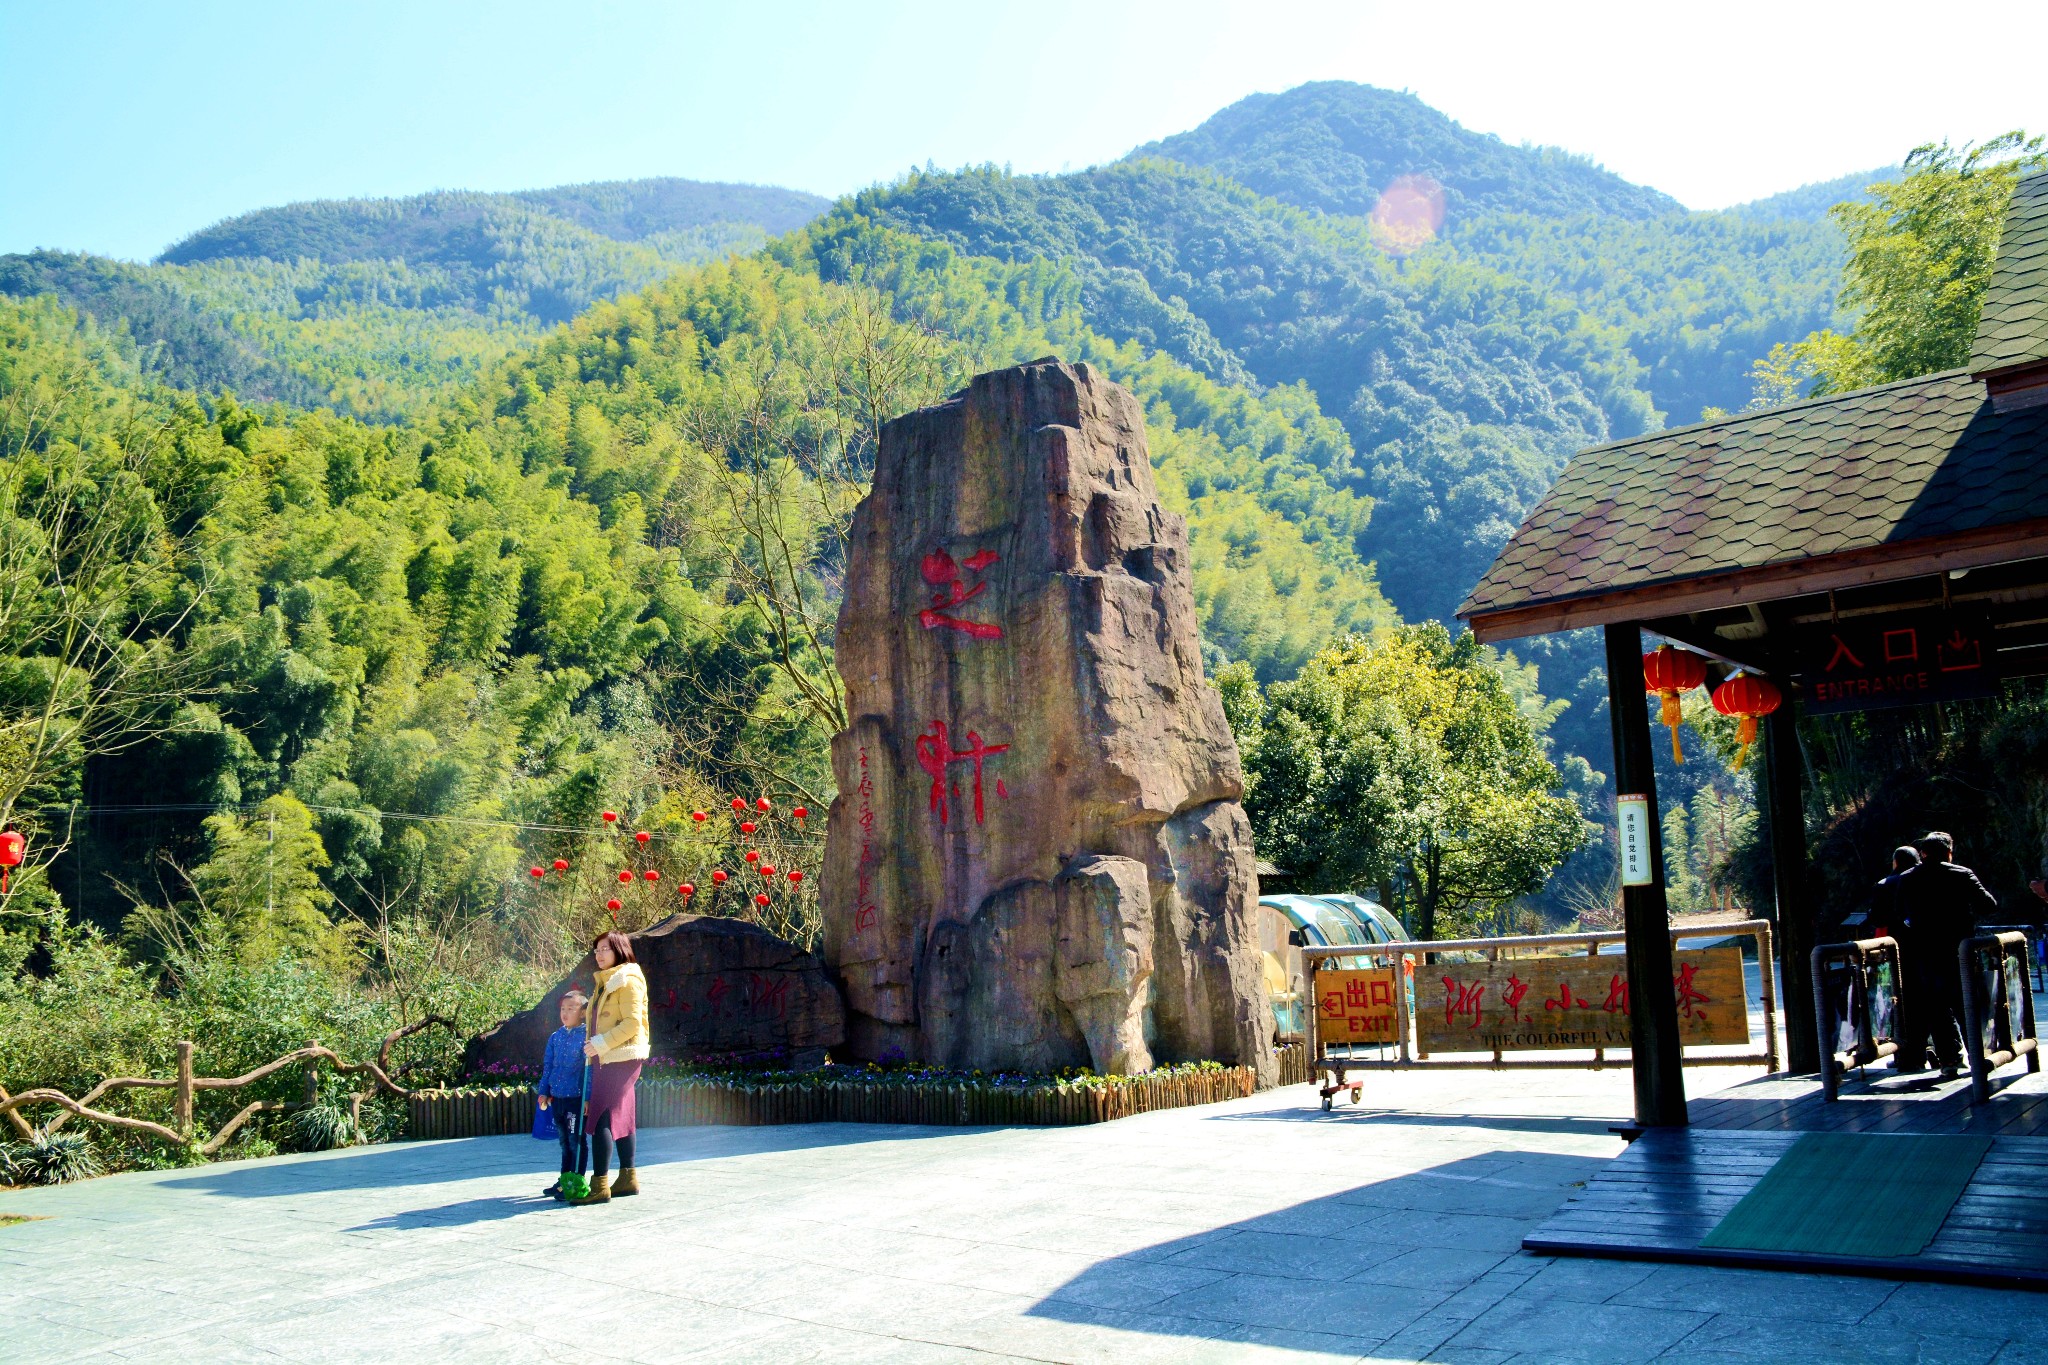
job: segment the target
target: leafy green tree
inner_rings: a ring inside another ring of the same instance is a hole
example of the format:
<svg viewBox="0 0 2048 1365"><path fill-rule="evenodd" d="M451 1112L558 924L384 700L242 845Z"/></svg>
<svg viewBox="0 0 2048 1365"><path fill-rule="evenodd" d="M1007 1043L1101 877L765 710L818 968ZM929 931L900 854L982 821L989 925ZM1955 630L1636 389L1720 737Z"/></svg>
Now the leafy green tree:
<svg viewBox="0 0 2048 1365"><path fill-rule="evenodd" d="M1814 395L1844 392L1967 365L2012 188L2019 178L2048 167L2042 140L2015 130L1975 145L1926 144L1909 153L1902 178L1869 186L1867 199L1836 204L1830 215L1848 239L1850 251L1840 303L1857 319L1849 336L1825 329L1791 345L1780 344L1755 365L1756 407L1785 401L1803 380Z"/></svg>
<svg viewBox="0 0 2048 1365"><path fill-rule="evenodd" d="M1445 927L1468 927L1542 885L1547 875L1585 839L1586 825L1543 750L1544 708L1520 703L1500 660L1468 634L1455 639L1433 622L1347 640L1317 655L1298 679L1273 685L1261 699L1242 671L1223 678L1226 707L1244 749L1248 782L1247 806L1261 853L1313 890L1377 891L1404 910L1413 933L1432 939Z"/></svg>
<svg viewBox="0 0 2048 1365"><path fill-rule="evenodd" d="M328 913L335 899L320 875L331 864L308 808L291 795L281 794L266 799L246 819L232 811L210 816L204 824L212 848L208 860L192 871L192 887L206 914L219 924L244 961L257 963L281 956L294 957L342 971L351 965L350 944Z"/></svg>

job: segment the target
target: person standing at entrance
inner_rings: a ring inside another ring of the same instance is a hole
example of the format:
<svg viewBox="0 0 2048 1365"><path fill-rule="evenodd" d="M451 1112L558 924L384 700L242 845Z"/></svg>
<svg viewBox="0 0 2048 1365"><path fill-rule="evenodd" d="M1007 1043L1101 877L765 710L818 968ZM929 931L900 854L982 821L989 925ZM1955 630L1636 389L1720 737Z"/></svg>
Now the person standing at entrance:
<svg viewBox="0 0 2048 1365"><path fill-rule="evenodd" d="M1897 927L1905 974L1903 1001L1908 1006L1900 1038L1899 1071L1924 1069L1929 1035L1944 1079L1954 1079L1962 1064L1962 1006L1958 952L1962 942L1973 934L1980 918L1996 913L1997 901L1970 869L1953 861L1953 841L1947 833L1933 830L1915 843L1922 857L1920 865L1899 876L1897 892L1902 921Z"/></svg>
<svg viewBox="0 0 2048 1365"><path fill-rule="evenodd" d="M1895 936L1905 918L1900 888L1903 876L1921 863L1921 857L1913 845L1902 845L1894 850L1892 857L1892 871L1876 885L1871 896L1868 926L1871 932L1863 937Z"/></svg>

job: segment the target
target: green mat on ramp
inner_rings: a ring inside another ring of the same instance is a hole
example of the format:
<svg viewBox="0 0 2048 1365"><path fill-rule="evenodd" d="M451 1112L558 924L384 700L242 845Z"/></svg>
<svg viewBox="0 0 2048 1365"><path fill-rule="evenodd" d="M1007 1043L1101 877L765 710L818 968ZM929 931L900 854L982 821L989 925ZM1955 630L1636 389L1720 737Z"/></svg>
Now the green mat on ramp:
<svg viewBox="0 0 2048 1365"><path fill-rule="evenodd" d="M1809 1133L1801 1136L1700 1244L1705 1248L1775 1251L1863 1258L1894 1258L1920 1254L1935 1236L1992 1143L1986 1136Z"/></svg>

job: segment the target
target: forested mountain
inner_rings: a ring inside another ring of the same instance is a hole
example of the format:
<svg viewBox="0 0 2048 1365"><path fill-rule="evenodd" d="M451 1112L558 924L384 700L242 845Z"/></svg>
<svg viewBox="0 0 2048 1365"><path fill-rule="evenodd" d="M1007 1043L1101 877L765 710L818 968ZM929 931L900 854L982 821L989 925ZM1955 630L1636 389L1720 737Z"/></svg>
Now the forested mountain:
<svg viewBox="0 0 2048 1365"><path fill-rule="evenodd" d="M923 172L829 206L795 192L666 180L294 205L245 214L184 239L149 267L50 253L0 260L0 294L53 296L97 320L139 371L179 388L283 402L410 429L460 408L480 431L500 420L474 408L476 385L531 356L555 326L630 299L692 263L763 250L778 270L879 293L896 323L934 330L991 364L1046 352L1094 356L1145 391L1165 448L1216 448L1161 479L1192 515L1212 646L1282 677L1332 629L1388 616L1445 618L1572 451L1748 400L1751 363L1774 345L1833 323L1842 244L1815 209L1826 185L1722 214L1694 214L1581 158L1470 133L1409 95L1324 82L1246 101L1115 164L1061 176ZM1566 749L1601 754L1593 653L1568 639L1532 644L1546 693L1576 701L1555 732ZM1442 187L1442 215L1419 236L1391 242L1370 218L1381 191L1403 175ZM926 316L937 297L909 242L943 246L947 324ZM961 291L988 290L972 327Z"/></svg>
<svg viewBox="0 0 2048 1365"><path fill-rule="evenodd" d="M255 211L197 233L170 247L153 267L47 252L0 258L0 295L50 295L128 334L169 382L203 391L230 390L246 398L326 405L376 421L414 412L593 304L652 284L684 265L758 249L768 238L815 217L827 201L782 189L658 179L571 186L513 194L439 193L398 200L323 201Z"/></svg>
<svg viewBox="0 0 2048 1365"><path fill-rule="evenodd" d="M114 804L133 791L186 813L98 817L84 865L64 869L103 919L164 873L152 857L203 864L206 808L288 795L312 813L334 895L362 916L399 885L445 906L480 905L499 895L505 871L527 855L501 820L573 825L625 791L644 809L669 792L735 780L821 803L828 720L797 703L787 664L822 675L830 658L778 632L760 595L735 587L761 571L755 527L766 517L803 546L804 570L779 586L791 601L816 601L834 576L834 487L858 492L881 417L942 396L976 370L1054 352L1100 365L1145 398L1162 495L1190 516L1198 608L1213 650L1287 676L1334 630L1370 630L1396 619L1351 546L1367 508L1324 474L1349 462L1345 433L1300 388L1233 389L1085 326L1073 277L1044 263L996 264L870 225L825 224L786 237L761 257L701 267L589 312L420 419L381 427L326 414L198 402L145 376L126 351L52 300L0 301L0 391L53 394L26 426L1 432L16 472L42 487L39 465L81 460L100 481L132 468L133 517L188 528L186 578L210 587L166 637L210 682L157 718L158 738L51 774L16 812ZM454 825L391 823L380 811L453 819Z"/></svg>
<svg viewBox="0 0 2048 1365"><path fill-rule="evenodd" d="M1629 182L1584 158L1558 149L1511 146L1496 137L1467 130L1412 95L1338 80L1305 84L1280 94L1255 94L1224 109L1193 130L1150 144L1136 153L1208 168L1283 202L1331 214L1370 215L1387 185L1399 176L1426 176L1442 187L1449 210L1459 214L1495 209L1559 216L1587 213L1639 218L1684 211L1670 196Z"/></svg>
<svg viewBox="0 0 2048 1365"><path fill-rule="evenodd" d="M1082 283L1082 305L1093 326L1160 349L1220 380L1307 385L1348 430L1359 460L1331 474L1379 504L1357 547L1377 562L1389 595L1409 617L1445 616L1570 452L1614 435L1649 430L1656 419L1636 363L1615 335L1543 289L1448 255L1404 265L1382 254L1354 220L1308 216L1212 174L1161 161L1139 160L1059 177L1015 177L992 170L917 176L853 197L834 217L877 222L1003 260L1053 259L1068 263Z"/></svg>
<svg viewBox="0 0 2048 1365"><path fill-rule="evenodd" d="M1819 221L1827 218L1830 209L1838 203L1868 200L1868 186L1898 179L1903 172L1903 167L1895 165L1864 172L1851 174L1809 184L1734 206L1727 211L1738 216L1765 221Z"/></svg>

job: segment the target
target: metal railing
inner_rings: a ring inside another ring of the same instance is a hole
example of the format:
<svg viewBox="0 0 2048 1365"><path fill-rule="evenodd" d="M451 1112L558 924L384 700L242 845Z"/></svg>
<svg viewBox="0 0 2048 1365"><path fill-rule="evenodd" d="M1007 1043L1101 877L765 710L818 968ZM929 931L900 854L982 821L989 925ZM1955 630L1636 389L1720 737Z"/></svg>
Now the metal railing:
<svg viewBox="0 0 2048 1365"><path fill-rule="evenodd" d="M1465 1056L1443 1061L1421 1052L1413 980L1416 963L1447 954L1483 955L1489 961L1568 956L1557 950L1581 950L1586 957L1600 956L1601 945L1626 943L1624 930L1579 933L1302 948L1305 968L1310 976L1312 1004L1322 998L1317 964L1335 959L1396 969L1396 1039L1391 1043L1350 1045L1338 1056L1313 1022L1312 1077L1331 1080L1319 1087L1325 1109L1343 1089L1357 1089L1345 1078L1350 1071L1409 1069L1598 1069L1628 1058L1628 1048L1618 1048L1619 1060L1604 1046L1591 1046L1591 1056L1507 1056L1496 1047L1488 1060ZM1770 1072L1779 1070L1775 965L1771 923L1761 918L1679 927L1669 931L1674 948L1682 940L1749 937L1757 944L1764 1046L1736 1052L1688 1052L1684 1058L1689 1065L1762 1065ZM1357 1056L1359 1046L1373 1047L1379 1056Z"/></svg>
<svg viewBox="0 0 2048 1365"><path fill-rule="evenodd" d="M1817 946L1811 954L1817 1033L1820 1044L1820 1077L1825 1101L1837 1100L1842 1074L1851 1067L1860 1068L1899 1051L1896 1033L1899 984L1902 972L1899 943L1889 936Z"/></svg>
<svg viewBox="0 0 2048 1365"><path fill-rule="evenodd" d="M1978 935L1962 942L1957 951L1964 1009L1965 1041L1971 1074L1973 1100L1982 1104L1991 1098L1990 1072L2025 1055L2029 1071L2039 1073L2041 1064L2029 976L2030 947L2025 932L2014 930Z"/></svg>

